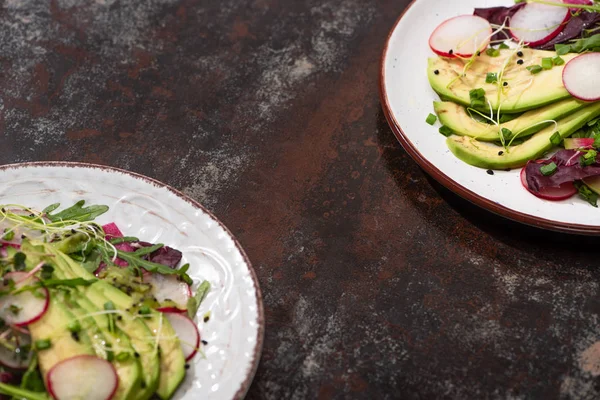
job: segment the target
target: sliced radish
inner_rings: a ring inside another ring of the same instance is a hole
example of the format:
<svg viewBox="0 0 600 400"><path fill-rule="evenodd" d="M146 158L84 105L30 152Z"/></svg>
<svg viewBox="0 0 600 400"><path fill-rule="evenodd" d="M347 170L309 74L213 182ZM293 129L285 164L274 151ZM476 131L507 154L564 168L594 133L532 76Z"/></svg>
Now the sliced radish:
<svg viewBox="0 0 600 400"><path fill-rule="evenodd" d="M180 281L176 275L165 275L154 273L144 277L144 280L152 285L152 293L159 303L170 300L176 304L178 308L185 310L187 307L187 302L191 295L191 291L190 287L187 283Z"/></svg>
<svg viewBox="0 0 600 400"><path fill-rule="evenodd" d="M200 345L200 334L196 324L189 318L183 314L175 313L163 313L175 331L180 341L181 345L186 361L189 361L196 353Z"/></svg>
<svg viewBox="0 0 600 400"><path fill-rule="evenodd" d="M186 313L187 311L187 310L174 307L160 307L155 310L165 313Z"/></svg>
<svg viewBox="0 0 600 400"><path fill-rule="evenodd" d="M574 149L587 148L591 148L594 144L594 139L592 138L567 138L565 139L564 140L564 145L565 149L570 150Z"/></svg>
<svg viewBox="0 0 600 400"><path fill-rule="evenodd" d="M523 167L520 174L521 182L524 188L534 195L540 198L553 201L558 201L567 199L571 197L577 193L577 190L574 186L572 182L566 182L555 188L543 188L538 192L531 190L528 185L526 175L526 167Z"/></svg>
<svg viewBox="0 0 600 400"><path fill-rule="evenodd" d="M437 54L444 57L452 57L457 56L466 57L470 57L475 53L484 49L489 45L492 33L492 28L489 22L483 18L472 15L462 15L445 21L436 28L431 35L429 40L429 44L432 50Z"/></svg>
<svg viewBox="0 0 600 400"><path fill-rule="evenodd" d="M580 55L574 58L567 63L564 68L562 78L564 86L571 95L581 100L588 101L596 101L600 100L600 53L595 52Z"/></svg>
<svg viewBox="0 0 600 400"><path fill-rule="evenodd" d="M565 22L569 20L571 16L569 9L565 7L534 3L527 3L514 14L510 20L509 27L511 34L517 41L523 40L526 45L533 46L541 45L551 40L559 34L565 28ZM562 0L547 0L553 2L562 3Z"/></svg>
<svg viewBox="0 0 600 400"><path fill-rule="evenodd" d="M0 297L0 317L7 323L11 325L24 326L39 320L47 310L49 303L49 291L45 288L38 288L33 291L29 290L13 295L11 294ZM35 284L40 281L36 277L30 276L25 272L11 272L4 275L4 280L13 280L15 284L15 289ZM2 290L8 287L3 283Z"/></svg>
<svg viewBox="0 0 600 400"><path fill-rule="evenodd" d="M28 366L31 359L32 352L31 351L31 337L27 331L24 333L15 329L9 328L1 334L3 341L14 346L15 350L11 350L6 346L0 346L0 364L13 369L26 369Z"/></svg>
<svg viewBox="0 0 600 400"><path fill-rule="evenodd" d="M108 400L113 397L118 385L118 377L112 364L104 359L89 355L82 355L66 359L58 363L51 368L47 376L48 390L53 398L57 400L72 400L76 399L97 400Z"/></svg>

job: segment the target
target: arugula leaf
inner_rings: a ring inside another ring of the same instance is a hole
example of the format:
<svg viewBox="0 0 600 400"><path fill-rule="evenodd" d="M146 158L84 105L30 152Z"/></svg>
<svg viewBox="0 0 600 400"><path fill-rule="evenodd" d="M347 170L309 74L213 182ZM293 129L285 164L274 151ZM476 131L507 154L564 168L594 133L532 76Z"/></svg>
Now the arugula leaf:
<svg viewBox="0 0 600 400"><path fill-rule="evenodd" d="M94 219L108 211L109 207L104 205L94 205L87 207L83 207L86 201L81 200L74 205L62 211L55 214L48 212L46 213L46 217L52 222L59 222L64 220L71 221L85 222L94 220ZM54 204L49 207L54 211L57 207Z"/></svg>
<svg viewBox="0 0 600 400"><path fill-rule="evenodd" d="M165 246L162 244L156 244L151 246L145 247L143 247L133 252L133 254L139 257L150 254L157 250Z"/></svg>
<svg viewBox="0 0 600 400"><path fill-rule="evenodd" d="M81 264L83 268L87 271L92 274L98 269L102 260L102 258L100 254L97 250L94 250L82 260Z"/></svg>
<svg viewBox="0 0 600 400"><path fill-rule="evenodd" d="M587 38L578 39L573 41L569 44L556 44L555 49L558 55L564 55L568 53L581 53L585 51L600 51L600 34L596 34Z"/></svg>
<svg viewBox="0 0 600 400"><path fill-rule="evenodd" d="M33 356L30 362L27 370L23 376L20 387L23 389L30 390L36 392L45 392L46 390L40 373L38 369L38 363L37 356Z"/></svg>
<svg viewBox="0 0 600 400"><path fill-rule="evenodd" d="M187 310L189 318L193 319L196 314L198 309L202 302L205 298L209 291L211 286L208 281L204 280L200 285L197 290L194 296L189 298L187 304Z"/></svg>
<svg viewBox="0 0 600 400"><path fill-rule="evenodd" d="M111 239L109 242L114 245L123 243L128 242L138 242L139 240L138 238L130 236L126 236L124 237L120 237Z"/></svg>
<svg viewBox="0 0 600 400"><path fill-rule="evenodd" d="M577 188L580 196L594 207L598 207L597 203L598 199L598 194L597 194L590 189L587 185L580 181L575 181L577 182L574 182L575 187Z"/></svg>
<svg viewBox="0 0 600 400"><path fill-rule="evenodd" d="M90 286L98 280L94 279L87 280L83 278L79 277L80 278L66 279L52 279L41 281L41 285L47 288L52 288L62 286L68 287L85 286Z"/></svg>
<svg viewBox="0 0 600 400"><path fill-rule="evenodd" d="M42 213L47 214L52 212L56 210L56 209L60 207L60 203L55 203L48 206L44 209L43 208Z"/></svg>

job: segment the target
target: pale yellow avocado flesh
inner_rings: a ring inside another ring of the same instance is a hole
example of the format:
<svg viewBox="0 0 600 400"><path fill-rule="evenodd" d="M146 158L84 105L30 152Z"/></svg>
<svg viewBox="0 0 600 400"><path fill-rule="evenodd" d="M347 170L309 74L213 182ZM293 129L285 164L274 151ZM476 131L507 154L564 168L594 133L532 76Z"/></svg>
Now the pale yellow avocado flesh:
<svg viewBox="0 0 600 400"><path fill-rule="evenodd" d="M491 143L481 142L467 136L450 136L447 140L447 144L452 153L461 160L471 165L488 169L502 169L522 167L530 160L534 160L539 158L554 146L549 140L557 130L562 138L568 137L596 117L600 116L600 102L590 105L558 121L558 126L551 125L543 129L521 144L510 147L509 151L502 147Z"/></svg>
<svg viewBox="0 0 600 400"><path fill-rule="evenodd" d="M443 100L449 100L468 107L471 103L469 94L470 90L480 88L484 89L486 98L490 101L493 110L497 111L500 105L500 111L504 113L518 113L538 108L570 97L562 82L562 73L564 66L555 66L551 69L534 74L527 70L527 66L541 65L543 58L556 58L556 52L522 48L523 56L519 57L513 55L508 62L501 81L507 81L507 87L493 83L486 83L487 73L499 73L504 63L515 51L511 49L500 50L500 57L490 57L484 52L476 58L463 77L454 79L462 75L467 59L434 57L429 58L427 71L430 84ZM566 63L578 54L567 54L562 57ZM524 64L517 64L518 59L524 59ZM500 87L501 93L500 98L497 94Z"/></svg>
<svg viewBox="0 0 600 400"><path fill-rule="evenodd" d="M477 114L473 111L471 116L466 108L458 104L451 102L434 102L434 109L441 123L452 130L457 135L472 137L480 141L493 142L500 140L499 133L501 129L505 128L511 131L517 138L522 139L531 135L554 123L552 121L558 120L589 105L590 104L573 98L569 98L535 110L529 111L514 119L505 123L499 125L495 125L475 120L473 117Z"/></svg>

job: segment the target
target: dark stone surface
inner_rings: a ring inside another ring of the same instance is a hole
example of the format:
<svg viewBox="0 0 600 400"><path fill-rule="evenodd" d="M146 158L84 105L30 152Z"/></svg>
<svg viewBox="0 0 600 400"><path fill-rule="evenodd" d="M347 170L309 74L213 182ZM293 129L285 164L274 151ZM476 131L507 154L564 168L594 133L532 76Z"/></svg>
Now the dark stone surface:
<svg viewBox="0 0 600 400"><path fill-rule="evenodd" d="M4 0L0 13L0 163L46 160L86 161L111 165L145 174L177 187L209 207L239 238L257 271L265 298L266 336L263 356L248 399L317 398L595 398L600 393L600 335L597 239L547 233L506 221L474 207L429 180L398 144L383 118L378 97L378 62L386 36L407 0L156 0L136 1L108 0Z"/></svg>

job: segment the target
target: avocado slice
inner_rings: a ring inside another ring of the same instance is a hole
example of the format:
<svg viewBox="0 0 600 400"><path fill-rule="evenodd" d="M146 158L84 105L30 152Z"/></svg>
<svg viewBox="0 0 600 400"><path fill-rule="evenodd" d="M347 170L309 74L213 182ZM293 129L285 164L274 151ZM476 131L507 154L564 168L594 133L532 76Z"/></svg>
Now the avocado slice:
<svg viewBox="0 0 600 400"><path fill-rule="evenodd" d="M571 97L562 82L562 73L564 66L555 66L551 69L534 74L527 70L528 66L540 65L543 58L556 57L556 52L522 48L523 57L511 56L514 50L502 50L499 57L491 57L484 53L477 57L463 77L455 79L463 74L463 69L468 60L459 58L451 58L433 57L428 59L427 75L431 86L440 96L444 100L449 100L468 107L471 102L469 92L473 89L482 88L494 111L501 107L501 112L510 113L519 113L544 106L566 98ZM498 83L486 83L487 73L499 73L507 59L508 63L504 71L502 82ZM561 57L567 62L578 54L568 54ZM517 64L518 59L523 59L525 63ZM507 82L507 86L503 86L503 82ZM499 96L498 88L502 88Z"/></svg>
<svg viewBox="0 0 600 400"><path fill-rule="evenodd" d="M160 370L158 377L158 388L151 380L152 389L157 388L150 392L148 387L136 398L145 399L146 393L156 392L162 400L170 399L185 377L185 358L175 331L167 320L163 318L161 313L152 311L148 318L140 319L135 319L125 313L122 318L117 324L122 331L127 333L131 340L134 347L140 356L141 362L144 367L152 368L154 363ZM107 299L113 302L117 309L125 310L134 307L134 302L131 297L103 280L98 280L90 286L79 288L95 305L103 305ZM46 253L54 255L56 260L60 260L59 267L66 276L71 278L80 277L87 279L96 279L93 275L88 272L78 263L65 254L55 249L53 244L42 244ZM142 330L139 323L149 329L150 334ZM160 354L158 365L155 361L159 350ZM138 346L145 346L146 350L138 350ZM147 350L150 345L152 350ZM134 324L138 324L137 330ZM136 346L136 340L140 341Z"/></svg>
<svg viewBox="0 0 600 400"><path fill-rule="evenodd" d="M457 135L472 137L480 141L493 142L499 141L499 132L503 127L509 130L520 139L527 137L554 123L545 121L553 121L561 119L568 115L585 107L591 104L573 98L569 98L535 110L528 111L518 117L507 122L503 123L498 126L475 120L464 107L452 102L434 102L434 109L441 123L449 128ZM507 141L512 138L508 137Z"/></svg>
<svg viewBox="0 0 600 400"><path fill-rule="evenodd" d="M450 136L447 140L447 145L454 155L463 161L474 166L491 169L501 169L521 167L526 164L528 160L533 160L537 159L554 146L549 140L556 130L554 124L543 129L521 144L510 147L508 152L502 147L491 143L481 142L467 136ZM568 137L590 121L600 115L600 102L596 102L558 121L558 132L562 138Z"/></svg>
<svg viewBox="0 0 600 400"><path fill-rule="evenodd" d="M52 367L63 360L80 355L95 355L90 339L84 331L76 341L72 336L67 326L75 317L58 297L52 295L49 300L49 304L48 308L42 317L37 321L28 325L31 335L33 343L36 341L49 339L51 343L50 348L38 351L38 359L40 371L46 385L47 374Z"/></svg>

